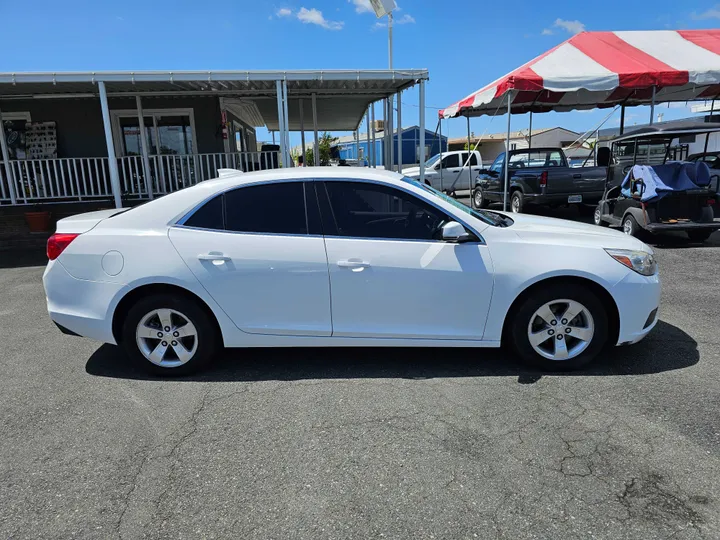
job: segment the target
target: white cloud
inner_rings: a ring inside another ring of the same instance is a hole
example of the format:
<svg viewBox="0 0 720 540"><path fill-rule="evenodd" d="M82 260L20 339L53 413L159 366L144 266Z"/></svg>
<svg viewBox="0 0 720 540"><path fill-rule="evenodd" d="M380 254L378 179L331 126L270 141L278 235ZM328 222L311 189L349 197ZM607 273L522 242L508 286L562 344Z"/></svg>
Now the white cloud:
<svg viewBox="0 0 720 540"><path fill-rule="evenodd" d="M358 13L374 13L374 10L369 0L348 0L348 2L355 5L355 11Z"/></svg>
<svg viewBox="0 0 720 540"><path fill-rule="evenodd" d="M314 24L330 30L341 30L345 23L341 21L332 21L325 19L321 11L314 8L310 9L306 9L305 7L301 7L297 14L297 19L306 24Z"/></svg>
<svg viewBox="0 0 720 540"><path fill-rule="evenodd" d="M581 22L577 20L569 21L571 20L564 20L559 18L554 22L554 27L563 29L569 33L574 34L580 33L585 31L585 25Z"/></svg>
<svg viewBox="0 0 720 540"><path fill-rule="evenodd" d="M543 36L549 35L553 35L554 33L552 29L547 28L543 29L543 30L541 35L545 35Z"/></svg>
<svg viewBox="0 0 720 540"><path fill-rule="evenodd" d="M403 16L393 22L396 24L413 24L416 22L414 18L409 14L404 14Z"/></svg>
<svg viewBox="0 0 720 540"><path fill-rule="evenodd" d="M387 27L387 24L382 22L377 22L370 28L374 31L379 30L383 28Z"/></svg>
<svg viewBox="0 0 720 540"><path fill-rule="evenodd" d="M291 9L287 8L281 8L277 10L276 11L276 16L279 17L287 17L292 15L293 13Z"/></svg>
<svg viewBox="0 0 720 540"><path fill-rule="evenodd" d="M720 19L720 4L718 4L704 12L700 13L694 12L691 15L693 19L698 20L716 19Z"/></svg>

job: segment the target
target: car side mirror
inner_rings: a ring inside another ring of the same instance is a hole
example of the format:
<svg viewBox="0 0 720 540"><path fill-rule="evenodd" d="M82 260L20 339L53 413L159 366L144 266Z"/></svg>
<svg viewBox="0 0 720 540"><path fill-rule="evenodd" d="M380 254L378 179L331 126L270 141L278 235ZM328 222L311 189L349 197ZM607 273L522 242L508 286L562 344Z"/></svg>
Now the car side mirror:
<svg viewBox="0 0 720 540"><path fill-rule="evenodd" d="M451 221L442 226L442 237L443 241L451 243L461 243L469 241L471 237L467 232L462 224L454 221Z"/></svg>

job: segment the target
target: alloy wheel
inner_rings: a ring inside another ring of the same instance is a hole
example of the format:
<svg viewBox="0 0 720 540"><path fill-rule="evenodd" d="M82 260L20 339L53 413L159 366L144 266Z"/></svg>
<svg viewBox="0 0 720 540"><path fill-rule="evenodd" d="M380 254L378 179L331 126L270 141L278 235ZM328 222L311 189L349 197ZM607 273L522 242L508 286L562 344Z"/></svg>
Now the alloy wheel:
<svg viewBox="0 0 720 540"><path fill-rule="evenodd" d="M511 209L513 213L519 213L520 209L520 202L518 198L517 197L513 197L511 201Z"/></svg>
<svg viewBox="0 0 720 540"><path fill-rule="evenodd" d="M593 318L588 309L578 301L567 299L559 299L548 302L539 308L532 316L528 325L527 334L530 344L536 353L550 360L557 361L565 361L576 357L586 350L592 341L595 333L595 327Z"/></svg>
<svg viewBox="0 0 720 540"><path fill-rule="evenodd" d="M138 348L145 358L154 364L162 367L173 368L183 365L192 359L198 347L198 331L188 317L178 311L172 309L162 308L147 313L139 322L136 331L136 340Z"/></svg>
<svg viewBox="0 0 720 540"><path fill-rule="evenodd" d="M474 201L476 209L477 208L481 208L483 204L483 195L482 193L478 188L475 192L474 197Z"/></svg>
<svg viewBox="0 0 720 540"><path fill-rule="evenodd" d="M626 219L623 224L623 232L628 235L632 236L634 231L633 230L633 225L630 219Z"/></svg>

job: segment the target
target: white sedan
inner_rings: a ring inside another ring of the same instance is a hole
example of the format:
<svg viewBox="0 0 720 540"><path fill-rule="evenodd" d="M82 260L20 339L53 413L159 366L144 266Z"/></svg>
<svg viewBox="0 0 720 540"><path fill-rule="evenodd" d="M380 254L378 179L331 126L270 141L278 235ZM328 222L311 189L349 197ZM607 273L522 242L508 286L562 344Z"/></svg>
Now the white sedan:
<svg viewBox="0 0 720 540"><path fill-rule="evenodd" d="M134 208L87 213L58 221L57 232L47 241L49 262L43 278L50 317L64 332L122 346L130 358L161 374L184 374L205 365L221 347L373 346L432 347L498 347L506 343L523 359L549 369L570 369L589 363L607 344L627 345L643 339L656 324L661 289L652 249L635 238L599 227L546 218L472 210L426 186L391 172L344 168L296 168L232 175L196 185Z"/></svg>

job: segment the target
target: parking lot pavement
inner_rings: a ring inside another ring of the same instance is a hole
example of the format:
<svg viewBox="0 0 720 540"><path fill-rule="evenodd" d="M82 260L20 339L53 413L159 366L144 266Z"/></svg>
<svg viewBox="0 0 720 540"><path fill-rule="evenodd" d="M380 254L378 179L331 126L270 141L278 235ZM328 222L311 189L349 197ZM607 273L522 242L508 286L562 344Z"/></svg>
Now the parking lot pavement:
<svg viewBox="0 0 720 540"><path fill-rule="evenodd" d="M504 353L475 350L299 350L277 349L227 353L209 372L181 380L158 380L128 367L116 348L59 334L46 315L40 268L3 260L0 279L0 538L302 538L681 539L717 539L720 529L720 240L717 235L709 247L690 247L678 238L657 249L664 286L660 324L647 340L637 346L611 350L586 372L548 375L519 366Z"/></svg>

